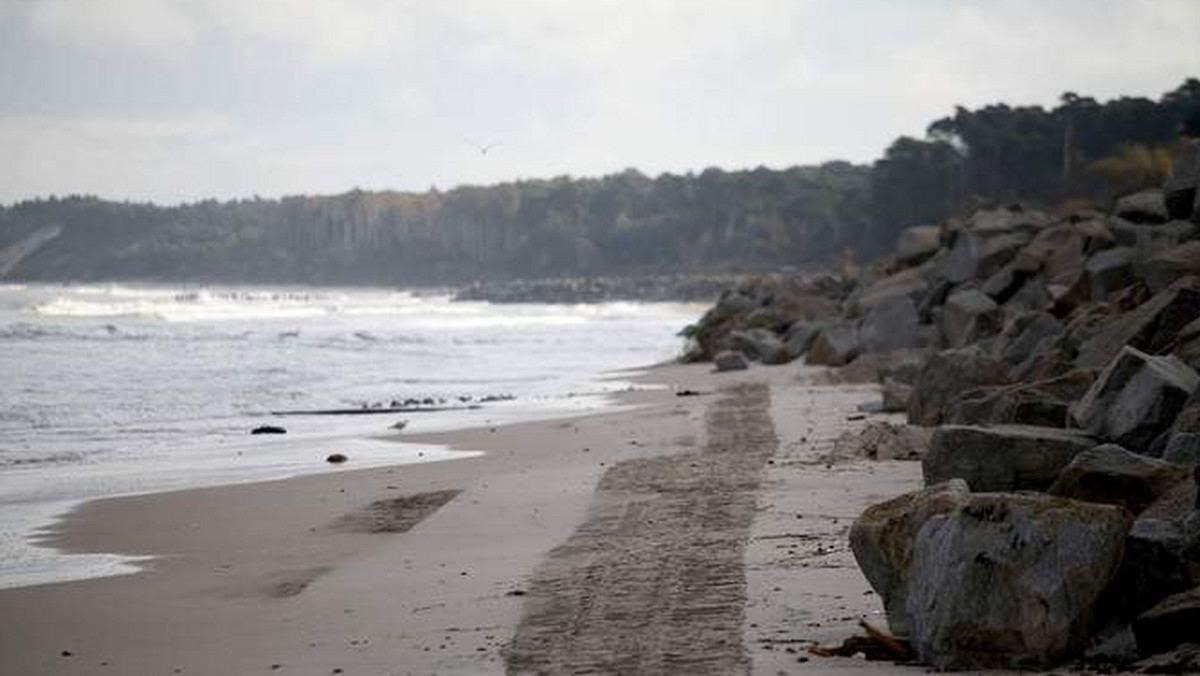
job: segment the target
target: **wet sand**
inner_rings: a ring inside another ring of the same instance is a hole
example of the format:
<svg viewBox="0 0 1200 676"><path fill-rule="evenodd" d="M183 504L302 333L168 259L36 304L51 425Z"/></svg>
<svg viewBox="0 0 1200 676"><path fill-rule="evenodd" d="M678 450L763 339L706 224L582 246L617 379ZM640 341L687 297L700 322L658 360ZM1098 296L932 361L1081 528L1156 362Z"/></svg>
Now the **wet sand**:
<svg viewBox="0 0 1200 676"><path fill-rule="evenodd" d="M809 641L833 642L854 633L860 616L884 625L878 604L846 548L846 531L862 507L919 485L918 463L855 461L828 465L821 459L839 433L864 421L848 421L858 404L878 395L872 386L813 386L813 370L793 365L718 375L699 365L654 367L640 379L670 387L621 395L627 410L586 417L403 438L488 453L454 461L302 477L288 480L94 501L66 518L52 542L63 549L157 555L140 574L0 591L0 611L9 621L0 636L0 674L159 674L816 673L895 670L896 666L805 656ZM673 389L699 390L700 396L676 397Z"/></svg>

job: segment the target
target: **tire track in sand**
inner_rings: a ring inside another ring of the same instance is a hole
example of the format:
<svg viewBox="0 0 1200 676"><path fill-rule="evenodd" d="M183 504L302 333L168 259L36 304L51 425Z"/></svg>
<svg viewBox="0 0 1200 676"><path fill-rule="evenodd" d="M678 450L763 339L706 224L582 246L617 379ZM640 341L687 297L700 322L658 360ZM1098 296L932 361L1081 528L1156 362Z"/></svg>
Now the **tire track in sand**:
<svg viewBox="0 0 1200 676"><path fill-rule="evenodd" d="M706 411L707 440L703 448L692 452L623 461L603 475L585 520L566 542L552 550L534 577L515 636L504 652L509 673L731 674L748 673L751 664L742 638L746 588L743 551L747 542L764 464L775 452L778 443L769 411L770 391L765 383L722 388L722 397Z"/></svg>

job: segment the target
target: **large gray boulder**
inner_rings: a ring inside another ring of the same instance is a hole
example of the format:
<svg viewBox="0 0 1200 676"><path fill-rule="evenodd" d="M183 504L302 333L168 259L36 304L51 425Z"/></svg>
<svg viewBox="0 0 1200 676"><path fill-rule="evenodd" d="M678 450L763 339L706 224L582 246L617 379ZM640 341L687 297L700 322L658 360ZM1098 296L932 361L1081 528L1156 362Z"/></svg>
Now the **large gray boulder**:
<svg viewBox="0 0 1200 676"><path fill-rule="evenodd" d="M946 256L939 258L934 275L954 285L973 280L983 280L993 275L1016 258L1018 254L1032 239L1035 230L1018 226L1008 227L1019 220L1004 223L1004 218L989 220L988 212L978 212L972 221L986 223L983 227L971 225L956 233L953 243ZM991 228L992 223L1000 224Z"/></svg>
<svg viewBox="0 0 1200 676"><path fill-rule="evenodd" d="M952 285L956 285L976 278L979 272L980 254L983 238L968 232L958 232L947 254L938 258L937 276Z"/></svg>
<svg viewBox="0 0 1200 676"><path fill-rule="evenodd" d="M941 670L1000 668L1047 668L1079 653L1090 638L1099 599L1116 572L1121 558L1126 524L1121 508L1050 497L1002 494L972 494L966 503L950 512L930 516L921 528L913 546L906 607L911 621L910 640L923 661Z"/></svg>
<svg viewBox="0 0 1200 676"><path fill-rule="evenodd" d="M1075 361L1079 367L1098 369L1105 367L1126 345L1151 354L1161 354L1170 350L1177 341L1181 330L1200 316L1200 277L1186 277L1175 282L1129 312L1108 317L1089 336L1082 340Z"/></svg>
<svg viewBox="0 0 1200 676"><path fill-rule="evenodd" d="M716 372L724 372L748 369L748 362L742 353L730 350L726 350L716 354L713 361Z"/></svg>
<svg viewBox="0 0 1200 676"><path fill-rule="evenodd" d="M1072 220L1071 225L1084 239L1084 251L1088 254L1114 246L1116 242L1107 220L1102 214L1092 213Z"/></svg>
<svg viewBox="0 0 1200 676"><path fill-rule="evenodd" d="M845 325L825 326L820 330L810 346L806 358L806 363L814 365L837 366L844 366L857 357L861 350L861 345L857 328Z"/></svg>
<svg viewBox="0 0 1200 676"><path fill-rule="evenodd" d="M981 388L965 392L948 407L946 414L946 422L951 424L970 425L1020 424L1064 428L1068 427L1070 406L1094 383L1095 375L1092 371L1076 370L1058 377L1031 382L1020 382L1013 385Z"/></svg>
<svg viewBox="0 0 1200 676"><path fill-rule="evenodd" d="M1025 232L1011 232L985 239L979 247L978 252L978 264L975 275L979 279L985 279L993 275L1015 259L1020 250L1031 241L1032 235Z"/></svg>
<svg viewBox="0 0 1200 676"><path fill-rule="evenodd" d="M881 384L882 396L882 412L889 413L903 413L907 411L909 401L912 395L913 388L910 384L899 381L889 377L884 377Z"/></svg>
<svg viewBox="0 0 1200 676"><path fill-rule="evenodd" d="M877 375L881 386L884 412L899 413L906 412L913 387L929 354L926 350L899 350L888 353L878 366Z"/></svg>
<svg viewBox="0 0 1200 676"><path fill-rule="evenodd" d="M896 296L874 304L866 309L859 330L859 337L863 351L871 352L882 352L920 346L922 339L919 314L916 306L908 296Z"/></svg>
<svg viewBox="0 0 1200 676"><path fill-rule="evenodd" d="M1191 241L1172 248L1156 252L1143 262L1135 266L1138 276L1145 281L1152 292L1159 292L1177 280L1190 275L1200 275L1200 241Z"/></svg>
<svg viewBox="0 0 1200 676"><path fill-rule="evenodd" d="M1050 494L1083 501L1119 505L1136 515L1140 513L1181 481L1190 479L1190 470L1178 465L1133 453L1113 444L1103 444L1077 455L1061 473L1049 490Z"/></svg>
<svg viewBox="0 0 1200 676"><path fill-rule="evenodd" d="M716 346L719 351L724 351L728 350L740 352L749 360L757 359L758 355L754 343L747 330L731 330L716 342Z"/></svg>
<svg viewBox="0 0 1200 676"><path fill-rule="evenodd" d="M1014 311L1037 311L1051 309L1056 303L1057 299L1043 279L1035 276L1025 280L1013 295L1004 302L1004 306Z"/></svg>
<svg viewBox="0 0 1200 676"><path fill-rule="evenodd" d="M1014 379L1022 379L1043 356L1051 352L1053 347L1065 333L1065 327L1059 319L1046 312L1026 312L1014 317L1006 324L999 337L998 348L1001 356Z"/></svg>
<svg viewBox="0 0 1200 676"><path fill-rule="evenodd" d="M1128 622L1166 597L1200 585L1200 493L1197 489L1200 472L1193 468L1193 479L1178 482L1140 514L1126 538L1126 551L1120 572L1110 591L1110 612L1117 620Z"/></svg>
<svg viewBox="0 0 1200 676"><path fill-rule="evenodd" d="M883 602L891 632L898 636L909 636L910 622L906 606L909 591L910 575L909 565L916 535L927 520L934 515L947 513L967 502L969 491L966 482L955 480L910 493L867 508L851 527L849 538L851 549L862 572Z"/></svg>
<svg viewBox="0 0 1200 676"><path fill-rule="evenodd" d="M709 313L713 321L719 320L742 314L746 314L760 305L754 299L738 290L727 290L720 295L716 304Z"/></svg>
<svg viewBox="0 0 1200 676"><path fill-rule="evenodd" d="M1052 299L1050 311L1061 317L1069 316L1076 308L1091 302L1091 290L1085 270L1081 267L1064 274L1047 284L1047 289Z"/></svg>
<svg viewBox="0 0 1200 676"><path fill-rule="evenodd" d="M1090 296L1092 301L1104 301L1111 293L1129 286L1134 280L1134 263L1137 251L1130 247L1118 247L1099 252L1088 259L1084 267L1090 290Z"/></svg>
<svg viewBox="0 0 1200 676"><path fill-rule="evenodd" d="M1065 223L1048 227L1042 230L1018 253L1013 262L1015 268L1034 272L1041 271L1046 278L1052 280L1066 271L1079 269L1083 265L1087 240L1077 227Z"/></svg>
<svg viewBox="0 0 1200 676"><path fill-rule="evenodd" d="M927 349L894 350L886 355L886 359L881 360L878 367L878 374L881 381L888 378L910 385L916 382L924 365L933 352Z"/></svg>
<svg viewBox="0 0 1200 676"><path fill-rule="evenodd" d="M774 306L755 308L745 315L743 322L745 329L764 329L776 334L782 333L795 320L795 316L783 308Z"/></svg>
<svg viewBox="0 0 1200 676"><path fill-rule="evenodd" d="M1200 674L1200 642L1188 642L1168 651L1149 656L1128 665L1129 673L1150 674Z"/></svg>
<svg viewBox="0 0 1200 676"><path fill-rule="evenodd" d="M1176 416L1169 430L1160 435L1150 446L1149 454L1177 464L1192 466L1200 464L1200 387L1197 387ZM1181 337L1182 345L1176 351L1177 355L1186 356L1189 351L1186 342ZM1200 360L1194 360L1196 365L1200 365ZM1200 326L1200 318L1194 323ZM1188 363L1195 370L1194 364Z"/></svg>
<svg viewBox="0 0 1200 676"><path fill-rule="evenodd" d="M1012 207L987 210L979 210L972 215L966 225L967 230L984 235L1003 234L1020 234L1028 237L1033 235L1051 223L1053 219L1043 211L1025 209L1017 205Z"/></svg>
<svg viewBox="0 0 1200 676"><path fill-rule="evenodd" d="M1171 596L1138 617L1133 626L1139 649L1142 653L1148 655L1160 653L1184 643L1200 641L1200 586Z"/></svg>
<svg viewBox="0 0 1200 676"><path fill-rule="evenodd" d="M1126 538L1123 561L1110 592L1109 612L1117 621L1128 622L1147 610L1166 597L1186 590L1200 583L1192 571L1190 547L1194 544L1180 518L1161 518L1147 515L1158 510L1152 508L1134 522Z"/></svg>
<svg viewBox="0 0 1200 676"><path fill-rule="evenodd" d="M764 364L775 365L787 363L793 359L791 352L775 332L764 329L752 329L750 333L753 340L759 361Z"/></svg>
<svg viewBox="0 0 1200 676"><path fill-rule="evenodd" d="M1140 257L1146 257L1158 251L1172 248L1189 239L1194 239L1198 230L1196 224L1186 221L1175 221L1154 225L1137 224L1120 218L1112 218L1107 225L1117 246L1134 248Z"/></svg>
<svg viewBox="0 0 1200 676"><path fill-rule="evenodd" d="M1003 363L985 354L976 346L952 350L944 350L928 357L914 384L907 411L909 423L926 426L937 425L943 421L948 406L964 392L984 386L1003 385L1008 383L1007 371Z"/></svg>
<svg viewBox="0 0 1200 676"><path fill-rule="evenodd" d="M819 331L821 326L806 322L794 322L783 335L783 341L790 358L795 359L805 354Z"/></svg>
<svg viewBox="0 0 1200 676"><path fill-rule="evenodd" d="M1180 329L1176 336L1176 342L1171 352L1200 372L1200 317Z"/></svg>
<svg viewBox="0 0 1200 676"><path fill-rule="evenodd" d="M876 304L888 301L900 297L910 298L917 302L929 293L929 284L919 268L910 268L876 280L864 289L854 305L863 313Z"/></svg>
<svg viewBox="0 0 1200 676"><path fill-rule="evenodd" d="M744 330L733 330L717 343L719 348L739 351L749 359L760 361L765 364L778 364L785 363L791 360L792 356L787 347L775 332L762 328Z"/></svg>
<svg viewBox="0 0 1200 676"><path fill-rule="evenodd" d="M1172 426L1172 432L1200 433L1200 389L1196 389L1185 403Z"/></svg>
<svg viewBox="0 0 1200 676"><path fill-rule="evenodd" d="M1054 428L1020 425L1000 425L989 427L961 425L944 425L935 429L929 450L921 460L924 481L929 485L957 478L965 480L973 491L1047 490L1063 469L1079 454L1096 445L1094 439L1081 433Z"/></svg>
<svg viewBox="0 0 1200 676"><path fill-rule="evenodd" d="M1029 273L1019 269L1015 264L1010 262L990 277L985 280L979 289L998 303L1004 303L1018 290L1028 277Z"/></svg>
<svg viewBox="0 0 1200 676"><path fill-rule="evenodd" d="M1200 469L1194 466L1190 468L1193 473L1192 480L1180 482L1166 492L1160 499L1156 501L1139 516L1139 520L1156 519L1171 521L1182 524L1193 516L1200 516ZM1193 534L1200 539L1200 530ZM1200 517L1195 525L1200 526ZM1200 585L1200 576L1196 581Z"/></svg>
<svg viewBox="0 0 1200 676"><path fill-rule="evenodd" d="M897 240L896 251L896 260L902 264L910 266L919 264L931 257L938 251L941 245L941 226L914 226L902 230Z"/></svg>
<svg viewBox="0 0 1200 676"><path fill-rule="evenodd" d="M1196 204L1200 197L1200 140L1192 140L1184 145L1182 150L1173 165L1172 171L1163 188L1164 205L1169 218L1184 220L1192 216Z"/></svg>
<svg viewBox="0 0 1200 676"><path fill-rule="evenodd" d="M1018 253L1049 220L1044 214L1033 211L999 209L990 211L977 211L966 225L954 233L953 241L946 255L932 259L931 263L936 262L935 276L953 285L972 280L985 280L1013 260Z"/></svg>
<svg viewBox="0 0 1200 676"><path fill-rule="evenodd" d="M1195 466L1200 465L1200 433L1186 432L1177 432L1170 435L1164 444L1162 460L1184 466Z"/></svg>
<svg viewBox="0 0 1200 676"><path fill-rule="evenodd" d="M979 290L962 290L950 294L943 308L940 325L942 334L948 346L954 348L961 347L997 333L1003 328L1004 312L989 296Z"/></svg>
<svg viewBox="0 0 1200 676"><path fill-rule="evenodd" d="M1165 204L1163 190L1152 188L1118 198L1114 213L1119 217L1135 223L1148 224L1164 223L1167 219L1167 209Z"/></svg>
<svg viewBox="0 0 1200 676"><path fill-rule="evenodd" d="M1126 346L1101 373L1095 382L1072 409L1072 417L1079 427L1094 435L1110 440L1136 452L1145 452L1157 436L1171 427L1177 415L1200 383L1200 375L1174 356L1156 357Z"/></svg>

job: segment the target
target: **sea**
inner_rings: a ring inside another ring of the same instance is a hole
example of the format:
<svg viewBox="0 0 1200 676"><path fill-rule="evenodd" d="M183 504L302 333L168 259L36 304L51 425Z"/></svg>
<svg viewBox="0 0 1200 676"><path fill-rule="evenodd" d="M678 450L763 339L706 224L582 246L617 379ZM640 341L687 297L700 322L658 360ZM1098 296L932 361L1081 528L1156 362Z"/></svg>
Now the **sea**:
<svg viewBox="0 0 1200 676"><path fill-rule="evenodd" d="M631 369L670 360L684 347L677 331L698 318L704 307L692 304L622 302L574 305L458 303L445 293L361 288L162 286L111 284L34 285L0 284L0 589L135 572L141 559L116 553L70 554L48 547L41 536L76 505L96 498L282 478L295 475L464 458L472 452L404 442L404 435L586 414L614 408L613 393L636 387L621 378ZM347 415L275 415L280 412L384 410L395 407L437 410ZM249 434L263 424L284 427L283 435ZM338 466L325 461L334 452L349 459Z"/></svg>

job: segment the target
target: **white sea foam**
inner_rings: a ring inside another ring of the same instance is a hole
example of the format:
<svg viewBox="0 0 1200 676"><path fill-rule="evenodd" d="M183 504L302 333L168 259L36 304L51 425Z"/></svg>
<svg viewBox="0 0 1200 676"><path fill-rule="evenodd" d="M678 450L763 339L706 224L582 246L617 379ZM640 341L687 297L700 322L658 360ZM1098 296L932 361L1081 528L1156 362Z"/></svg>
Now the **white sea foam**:
<svg viewBox="0 0 1200 676"><path fill-rule="evenodd" d="M32 306L33 313L48 317L112 318L138 317L177 322L196 322L299 319L337 315L372 317L411 318L422 326L433 328L468 328L581 325L591 321L620 320L653 314L644 304L617 302L588 305L506 305L501 308L482 302L451 303L446 296L419 296L403 292L325 292L290 290L178 289L155 288L141 289L118 286L64 288L56 297Z"/></svg>
<svg viewBox="0 0 1200 676"><path fill-rule="evenodd" d="M62 501L31 504L20 507L0 507L4 517L0 525L0 589L46 584L98 577L103 577L136 573L141 569L140 564L151 557L100 553L66 555L53 548L37 544L35 540L50 525L77 506L78 501Z"/></svg>
<svg viewBox="0 0 1200 676"><path fill-rule="evenodd" d="M92 300L100 293L93 293L82 299L73 294L60 296L31 308L37 314L50 317L138 317L160 319L173 322L196 322L264 319L292 319L324 316L337 311L336 304L323 299L282 295L216 293L208 291L185 291L167 292L157 290L146 293L114 292L102 300Z"/></svg>

